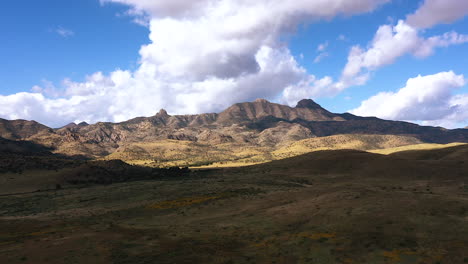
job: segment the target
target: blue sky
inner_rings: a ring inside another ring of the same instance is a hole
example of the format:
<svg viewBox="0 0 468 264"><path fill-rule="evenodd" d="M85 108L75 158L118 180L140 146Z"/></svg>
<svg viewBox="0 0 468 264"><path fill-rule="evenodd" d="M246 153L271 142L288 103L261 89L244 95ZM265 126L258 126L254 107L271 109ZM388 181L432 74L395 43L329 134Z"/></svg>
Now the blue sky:
<svg viewBox="0 0 468 264"><path fill-rule="evenodd" d="M260 0L254 5L242 5L232 0L204 0L195 5L190 1L106 0L83 0L77 1L46 0L42 1L7 1L0 10L0 34L2 38L0 53L0 117L11 119L34 119L54 127L73 121L121 121L137 116L150 116L163 107L173 114L217 112L233 103L263 97L276 102L292 104L303 97L312 98L333 112L346 112L448 127L462 127L468 125L468 89L466 85L468 49L468 6L464 1L446 0L405 1L401 0L364 0L354 5L352 0L341 2L337 9L329 10L324 0L298 2L297 7L282 3L268 11L271 0ZM377 43L373 41L379 29L385 26L395 31L390 39ZM360 46L360 64L350 60L352 48ZM415 37L411 41L398 38L398 30L406 32L404 38ZM344 70L359 67L359 71L345 76ZM387 45L408 46L399 52ZM412 14L418 14L415 19L406 18ZM441 10L440 3L448 8ZM408 82L421 75L420 79ZM366 81L357 81L362 76ZM315 59L322 54L320 61Z"/></svg>
<svg viewBox="0 0 468 264"><path fill-rule="evenodd" d="M136 67L138 60L138 53L140 46L148 42L148 29L132 22L132 17L119 17L115 14L124 13L126 8L122 6L114 5L101 6L98 0L65 1L61 0L46 0L44 1L9 1L3 4L0 10L0 32L2 40L2 47L0 51L0 57L4 61L0 66L0 94L9 94L24 91L28 91L35 85L41 84L42 80L53 81L57 86L64 78L71 78L77 81L82 81L86 75L99 71L110 72L117 68L130 69ZM60 28L72 31L72 36L62 36L57 32Z"/></svg>

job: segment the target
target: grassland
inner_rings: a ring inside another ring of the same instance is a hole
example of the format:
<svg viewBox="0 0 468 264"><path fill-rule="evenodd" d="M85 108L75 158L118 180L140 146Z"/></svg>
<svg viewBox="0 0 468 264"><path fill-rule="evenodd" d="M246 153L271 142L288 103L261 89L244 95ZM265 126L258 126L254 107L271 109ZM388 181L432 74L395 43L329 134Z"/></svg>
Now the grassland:
<svg viewBox="0 0 468 264"><path fill-rule="evenodd" d="M65 184L58 190L0 196L0 263L49 263L123 263L255 263L386 264L393 263L410 264L468 263L468 165L467 146L463 145L437 150L422 150L383 155L352 150L320 151L250 167L197 170L183 177L166 177L104 185L77 186ZM14 188L17 182L9 178L31 176L27 171L22 174L0 174L5 189ZM36 181L54 181L45 173Z"/></svg>
<svg viewBox="0 0 468 264"><path fill-rule="evenodd" d="M419 144L403 146L391 148L368 150L368 152L387 155L399 152L409 151L422 150L434 150L448 148L457 146L466 145L466 143L461 143L439 144L429 144L425 143L427 144Z"/></svg>
<svg viewBox="0 0 468 264"><path fill-rule="evenodd" d="M383 135L369 135L351 134L307 139L298 141L285 141L277 145L267 146L261 146L250 143L241 144L239 143L229 143L211 144L207 142L199 142L168 140L162 140L153 142L135 143L125 145L103 159L121 159L131 164L152 167L169 167L173 166L199 168L231 167L248 166L296 156L315 151L339 149L348 149L365 150L384 149L417 144L421 144L421 141L413 137L405 136Z"/></svg>

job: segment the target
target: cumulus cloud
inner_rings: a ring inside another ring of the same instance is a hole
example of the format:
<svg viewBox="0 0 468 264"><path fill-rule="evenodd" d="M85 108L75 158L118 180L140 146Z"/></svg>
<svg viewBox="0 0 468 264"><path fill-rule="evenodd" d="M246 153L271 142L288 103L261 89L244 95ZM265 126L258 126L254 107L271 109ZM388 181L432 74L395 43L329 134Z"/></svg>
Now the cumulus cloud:
<svg viewBox="0 0 468 264"><path fill-rule="evenodd" d="M455 127L460 124L466 124L468 121L468 95L454 95L454 92L465 85L466 81L463 75L457 75L452 71L423 76L419 76L408 80L405 87L396 92L382 92L362 102L358 108L350 111L351 113L362 116L374 116L385 119L396 120L421 121L425 124L436 125L440 125L448 127Z"/></svg>
<svg viewBox="0 0 468 264"><path fill-rule="evenodd" d="M317 96L324 96L335 93L337 88L336 88L332 78L327 76L318 80L315 76L309 76L309 79L303 79L300 83L286 87L282 94L281 102L290 105L294 105L300 100L306 98L310 98L312 95Z"/></svg>
<svg viewBox="0 0 468 264"><path fill-rule="evenodd" d="M435 25L443 23L451 23L467 15L468 15L468 1L462 0L426 0L421 6L415 13L411 14L407 17L407 22L412 26L419 28L429 28Z"/></svg>
<svg viewBox="0 0 468 264"><path fill-rule="evenodd" d="M65 79L63 97L47 97L42 91L42 87L35 87L34 93L24 93L8 96L0 96L0 112L3 117L34 119L53 126L63 125L70 120L93 122L100 121L120 121L134 117L151 115L164 107L171 113L193 113L218 111L235 102L250 100L260 97L271 99L283 96L281 100L289 101L303 92L305 96L317 93L325 94L329 88L331 93L340 86L328 88L323 85L331 83L331 77L318 78L310 74L298 64L284 43L280 42L281 36L293 32L301 22L332 18L338 15L352 15L371 11L390 0L309 0L287 1L265 0L252 1L248 0L180 0L164 1L142 0L100 0L104 3L120 3L130 7L128 13L143 21L149 21L150 43L140 48L140 67L134 71L118 70L107 75L99 73L90 75L85 82L78 83Z"/></svg>
<svg viewBox="0 0 468 264"><path fill-rule="evenodd" d="M432 54L436 48L465 43L468 43L468 35L462 35L455 32L450 32L440 35L427 38L421 37L421 31L409 25L404 21L400 20L397 25L382 25L377 31L367 50L359 46L352 47L348 57L348 61L343 71L341 80L344 86L357 85L364 83L369 77L369 73L383 66L394 63L400 57L409 54L418 57L426 57Z"/></svg>

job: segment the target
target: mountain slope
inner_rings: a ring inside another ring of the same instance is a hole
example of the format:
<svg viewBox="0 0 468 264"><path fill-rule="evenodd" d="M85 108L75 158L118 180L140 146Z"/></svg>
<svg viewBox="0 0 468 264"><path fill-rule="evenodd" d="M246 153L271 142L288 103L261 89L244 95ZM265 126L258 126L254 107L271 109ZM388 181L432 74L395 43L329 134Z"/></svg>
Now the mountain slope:
<svg viewBox="0 0 468 264"><path fill-rule="evenodd" d="M136 144L147 144L172 140L176 142L192 142L216 152L219 147L230 153L229 147L236 151L240 148L258 149L263 153L280 149L294 142L306 139L339 135L395 135L411 138L416 141L401 142L402 145L425 143L437 143L468 142L468 130L464 129L450 130L433 127L425 127L406 122L388 121L370 117L361 117L350 114L335 114L328 111L310 99L302 100L294 107L271 103L261 98L256 101L236 104L219 113L213 113L194 115L170 115L163 109L152 117L140 117L119 123L101 122L90 125L86 123L72 124L56 129L52 129L33 121L17 120L11 121L0 119L0 137L12 140L28 140L52 149L56 153L71 155L82 155L93 158L104 157L129 148ZM153 158L154 153L148 155Z"/></svg>
<svg viewBox="0 0 468 264"><path fill-rule="evenodd" d="M18 120L13 120L11 121L0 118L0 136L6 139L10 139L14 140L19 139L26 139L34 135L41 134L49 133L53 133L52 129L45 126L34 121Z"/></svg>
<svg viewBox="0 0 468 264"><path fill-rule="evenodd" d="M241 103L235 104L219 114L217 121L222 124L231 124L255 121L267 117L272 117L285 120L292 121L296 119L301 119L307 121L346 121L343 118L324 109L319 105L309 99L301 100L295 108L283 105L268 102L267 100L262 99L258 99L253 102Z"/></svg>
<svg viewBox="0 0 468 264"><path fill-rule="evenodd" d="M100 161L82 162L73 168L48 169L34 173L30 169L20 173L0 173L0 263L60 264L65 263L87 264L134 263L215 263L219 264L282 263L359 264L466 263L468 239L468 185L467 146L448 149L439 157L430 151L417 151L415 156L380 155L354 150L327 150L249 167L189 171L183 170L157 170L132 166L116 161Z"/></svg>

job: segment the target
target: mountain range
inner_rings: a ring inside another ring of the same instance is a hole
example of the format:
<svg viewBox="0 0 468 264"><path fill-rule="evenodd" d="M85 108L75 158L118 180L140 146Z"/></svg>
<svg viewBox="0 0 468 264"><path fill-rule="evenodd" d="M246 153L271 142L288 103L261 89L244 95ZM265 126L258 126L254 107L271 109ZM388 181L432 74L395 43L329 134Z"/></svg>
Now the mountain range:
<svg viewBox="0 0 468 264"><path fill-rule="evenodd" d="M190 159L190 163L209 162L228 160L241 160L271 153L288 147L302 140L315 140L315 144L323 139L327 144L318 145L325 148L332 140L335 145L345 145L353 140L365 141L367 148L395 147L421 143L435 143L468 142L468 131L464 129L449 130L444 128L424 126L406 122L384 120L373 117L359 117L349 113L339 114L333 113L323 108L312 100L306 99L299 101L295 107L272 103L264 99L258 99L253 102L238 103L233 105L220 113L210 113L194 115L169 115L163 108L152 117L140 117L119 123L101 122L94 124L83 122L78 124L72 123L60 128L51 128L34 121L0 119L0 138L12 141L28 141L42 146L58 154L91 158L117 158L125 160L150 160L159 162ZM199 157L202 152L205 158Z"/></svg>

